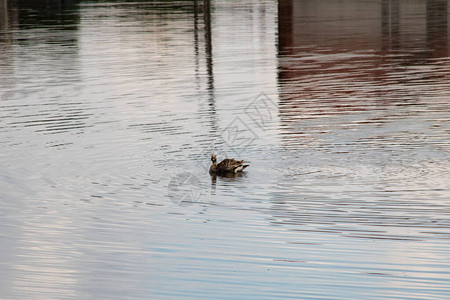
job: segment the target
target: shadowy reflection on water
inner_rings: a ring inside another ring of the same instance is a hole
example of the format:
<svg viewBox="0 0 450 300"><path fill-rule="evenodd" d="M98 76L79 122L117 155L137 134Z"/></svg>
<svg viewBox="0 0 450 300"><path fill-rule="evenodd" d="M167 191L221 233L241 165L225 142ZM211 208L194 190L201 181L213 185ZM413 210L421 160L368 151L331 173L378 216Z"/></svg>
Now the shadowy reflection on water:
<svg viewBox="0 0 450 300"><path fill-rule="evenodd" d="M447 1L429 1L422 3L395 1L372 2L362 6L354 6L354 1L333 2L327 1L281 1L279 9L286 14L280 16L279 66L281 135L284 147L295 155L288 160L307 160L318 173L313 181L308 182L295 178L293 184L283 183L290 192L299 189L306 202L296 202L302 212L291 208L276 217L289 216L287 222L293 224L313 223L333 231L346 232L341 225L355 222L363 226L363 236L374 237L367 229L368 225L387 227L394 226L393 231L398 233L403 225L408 228L400 239L420 239L422 234L414 235L411 228L432 226L437 233L447 226L447 188L448 150L449 74L447 28L447 15L439 12L447 10ZM377 230L377 236L388 238L390 229ZM352 235L360 229L352 227L348 233ZM404 18L399 19L401 2ZM326 30L330 23L335 24L331 30ZM284 197L276 195L275 202ZM357 203L365 205L356 208ZM350 17L359 14L360 18ZM324 166L317 165L321 160Z"/></svg>
<svg viewBox="0 0 450 300"><path fill-rule="evenodd" d="M295 1L103 1L0 1L0 191L0 242L2 246L0 282L0 298L106 298L110 299L175 298L335 298L444 298L450 292L449 253L449 115L448 2L440 0L418 1L299 0ZM208 172L211 154L250 161L248 172L236 177L211 177ZM180 201L189 192L190 202Z"/></svg>

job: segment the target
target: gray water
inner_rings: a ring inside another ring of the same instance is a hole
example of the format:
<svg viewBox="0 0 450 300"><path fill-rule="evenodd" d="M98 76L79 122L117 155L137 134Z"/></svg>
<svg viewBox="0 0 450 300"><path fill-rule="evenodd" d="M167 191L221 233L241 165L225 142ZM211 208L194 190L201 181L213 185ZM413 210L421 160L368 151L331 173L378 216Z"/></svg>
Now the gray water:
<svg viewBox="0 0 450 300"><path fill-rule="evenodd" d="M450 140L450 68L447 1L375 0L213 1L210 7L202 1L52 1L0 0L0 299L264 299L297 298L350 299L448 299L450 295ZM211 154L244 159L251 165L241 177L211 177L208 172Z"/></svg>

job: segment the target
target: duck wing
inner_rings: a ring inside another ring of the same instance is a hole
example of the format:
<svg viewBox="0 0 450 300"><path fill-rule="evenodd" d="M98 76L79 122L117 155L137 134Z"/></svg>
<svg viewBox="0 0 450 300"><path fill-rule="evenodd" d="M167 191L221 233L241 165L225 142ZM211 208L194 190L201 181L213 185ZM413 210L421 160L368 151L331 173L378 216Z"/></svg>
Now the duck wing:
<svg viewBox="0 0 450 300"><path fill-rule="evenodd" d="M217 165L217 170L221 172L237 172L241 171L249 165L244 165L244 160L226 159L225 159Z"/></svg>

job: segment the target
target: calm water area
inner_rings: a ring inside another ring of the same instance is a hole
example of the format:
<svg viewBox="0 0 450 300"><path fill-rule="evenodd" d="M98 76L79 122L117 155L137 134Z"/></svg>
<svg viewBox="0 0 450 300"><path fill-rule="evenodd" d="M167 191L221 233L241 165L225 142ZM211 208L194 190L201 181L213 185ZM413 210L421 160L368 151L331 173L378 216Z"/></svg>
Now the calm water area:
<svg viewBox="0 0 450 300"><path fill-rule="evenodd" d="M447 0L283 0L144 1L0 0L0 299L450 299L450 77L449 4ZM208 170L213 152L221 158L242 158L251 164L241 176L210 176Z"/></svg>

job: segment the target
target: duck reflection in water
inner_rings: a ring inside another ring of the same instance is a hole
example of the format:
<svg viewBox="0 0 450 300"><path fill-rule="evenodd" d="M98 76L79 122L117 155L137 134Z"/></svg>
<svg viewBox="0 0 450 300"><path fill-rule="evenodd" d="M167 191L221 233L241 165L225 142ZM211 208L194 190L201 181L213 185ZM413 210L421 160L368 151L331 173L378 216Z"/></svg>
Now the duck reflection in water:
<svg viewBox="0 0 450 300"><path fill-rule="evenodd" d="M228 173L220 174L210 173L211 177L211 194L214 195L216 194L216 189L217 177L220 177L224 183L222 184L227 185L226 181L227 183L232 182L232 181L240 179L241 177L245 177L247 175L243 172L239 172L237 173Z"/></svg>

